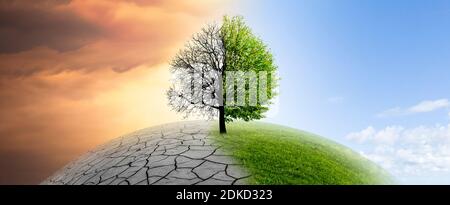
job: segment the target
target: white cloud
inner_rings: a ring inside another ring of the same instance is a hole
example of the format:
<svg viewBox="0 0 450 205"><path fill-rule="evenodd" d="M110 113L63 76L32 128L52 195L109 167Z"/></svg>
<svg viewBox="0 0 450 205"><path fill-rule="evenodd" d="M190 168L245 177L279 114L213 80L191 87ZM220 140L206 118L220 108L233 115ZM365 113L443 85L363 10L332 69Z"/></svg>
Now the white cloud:
<svg viewBox="0 0 450 205"><path fill-rule="evenodd" d="M448 99L438 99L440 100L430 101L423 101L416 105L408 109L409 112L414 113L430 112L438 109L445 108L449 107L450 103L449 103Z"/></svg>
<svg viewBox="0 0 450 205"><path fill-rule="evenodd" d="M397 108L392 108L384 111L376 115L376 116L381 118L383 117L398 116L403 115L405 114L405 110L404 112L400 107L395 107Z"/></svg>
<svg viewBox="0 0 450 205"><path fill-rule="evenodd" d="M399 137L400 137L401 133L404 129L403 127L399 126L389 126L379 131L377 131L371 126L368 127L358 132L354 132L347 135L345 138L349 140L354 141L358 143L364 143L366 142L378 144L394 144Z"/></svg>
<svg viewBox="0 0 450 205"><path fill-rule="evenodd" d="M394 144L400 136L402 131L404 130L404 128L399 126L389 126L375 134L373 137L373 141L378 144Z"/></svg>
<svg viewBox="0 0 450 205"><path fill-rule="evenodd" d="M433 172L450 174L450 124L444 126L440 125L430 126L420 126L408 129L398 126L389 126L380 130L376 130L371 126L358 132L349 133L346 138L360 143L364 143L368 149L362 154L373 161L376 162L389 171L400 178L411 176L426 176Z"/></svg>
<svg viewBox="0 0 450 205"><path fill-rule="evenodd" d="M399 116L418 113L432 112L433 111L450 107L450 103L448 99L439 99L437 100L429 100L423 101L415 105L405 109L403 109L399 107L392 108L384 111L376 115L378 117L384 117Z"/></svg>
<svg viewBox="0 0 450 205"><path fill-rule="evenodd" d="M369 127L365 129L360 132L357 132L351 133L346 136L346 139L353 141L355 141L359 143L361 143L365 142L371 138L372 138L375 133L375 129L371 126L369 126Z"/></svg>

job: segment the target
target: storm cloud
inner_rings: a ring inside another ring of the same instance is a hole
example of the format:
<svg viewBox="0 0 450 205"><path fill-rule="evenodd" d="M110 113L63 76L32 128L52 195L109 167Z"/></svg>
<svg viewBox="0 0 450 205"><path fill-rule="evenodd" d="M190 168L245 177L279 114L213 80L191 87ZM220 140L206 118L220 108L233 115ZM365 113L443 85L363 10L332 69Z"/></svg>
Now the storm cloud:
<svg viewBox="0 0 450 205"><path fill-rule="evenodd" d="M61 52L75 50L99 38L102 31L94 24L76 15L74 12L63 8L70 2L44 1L38 1L41 3L24 3L20 1L1 1L0 6L0 53L15 53L33 48L39 46L46 46L50 48Z"/></svg>
<svg viewBox="0 0 450 205"><path fill-rule="evenodd" d="M38 183L57 169L93 147L119 135L136 129L179 119L167 108L164 93L170 82L167 62L192 34L208 22L219 19L223 13L221 0L188 0L184 1L138 0L83 0L61 1L54 0L20 1L0 0L0 100L0 184L33 184Z"/></svg>
<svg viewBox="0 0 450 205"><path fill-rule="evenodd" d="M42 73L53 74L72 70L87 72L102 69L111 69L117 72L123 72L143 64L151 66L166 62L176 44L185 38L187 33L194 32L205 17L214 11L206 5L210 4L202 1L184 1L180 3L173 1L142 1L118 0L108 1L104 0L94 1L77 0L69 1L37 1L40 3L27 3L23 1L3 1L0 4L0 77L22 77Z"/></svg>

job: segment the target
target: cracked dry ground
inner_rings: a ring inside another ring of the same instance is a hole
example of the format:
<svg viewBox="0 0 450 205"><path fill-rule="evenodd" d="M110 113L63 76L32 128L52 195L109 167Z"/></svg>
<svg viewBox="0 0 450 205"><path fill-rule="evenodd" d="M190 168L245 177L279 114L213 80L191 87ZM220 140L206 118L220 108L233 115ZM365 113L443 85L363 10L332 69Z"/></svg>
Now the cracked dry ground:
<svg viewBox="0 0 450 205"><path fill-rule="evenodd" d="M82 156L47 179L41 184L98 185L168 185L172 184L183 185L221 185L244 184L250 175L235 160L210 138L209 133L210 123L203 121L191 121L162 125L137 131L111 141Z"/></svg>

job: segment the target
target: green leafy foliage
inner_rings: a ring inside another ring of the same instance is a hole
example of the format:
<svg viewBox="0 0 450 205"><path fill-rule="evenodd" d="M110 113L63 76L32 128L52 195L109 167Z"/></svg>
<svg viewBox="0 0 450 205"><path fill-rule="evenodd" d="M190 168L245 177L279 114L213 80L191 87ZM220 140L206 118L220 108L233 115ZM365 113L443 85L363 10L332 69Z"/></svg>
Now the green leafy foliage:
<svg viewBox="0 0 450 205"><path fill-rule="evenodd" d="M232 17L225 16L223 19L223 23L221 29L221 36L225 52L224 67L224 71L253 71L258 74L258 72L263 71L268 72L267 81L268 88L266 95L269 101L265 104L261 104L259 98L256 106L252 106L248 105L249 97L249 82L246 80L244 92L245 92L245 106L227 106L225 102L225 120L229 122L235 119L241 119L247 121L264 118L264 114L268 109L268 107L276 94L275 90L277 85L277 80L274 74L277 69L273 56L268 48L261 39L254 35L249 27L245 23L242 17L238 16ZM224 87L230 86L224 82ZM259 88L259 75L257 75L258 83ZM226 77L225 72L223 74L224 80ZM257 92L258 97L260 92L258 88ZM237 85L234 89L237 90ZM227 94L224 91L224 96Z"/></svg>

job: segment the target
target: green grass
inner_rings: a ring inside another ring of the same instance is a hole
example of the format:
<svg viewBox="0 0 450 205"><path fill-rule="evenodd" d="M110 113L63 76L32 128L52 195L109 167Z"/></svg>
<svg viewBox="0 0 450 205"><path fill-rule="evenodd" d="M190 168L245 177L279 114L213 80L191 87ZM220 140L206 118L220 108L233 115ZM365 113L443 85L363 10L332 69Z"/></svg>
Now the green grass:
<svg viewBox="0 0 450 205"><path fill-rule="evenodd" d="M286 127L266 123L256 122L235 122L226 124L228 133L223 135L219 134L216 124L211 132L215 137L214 139L243 164L252 175L249 183L256 184L392 184L393 180L388 173L375 164L360 155L341 145L316 135Z"/></svg>

